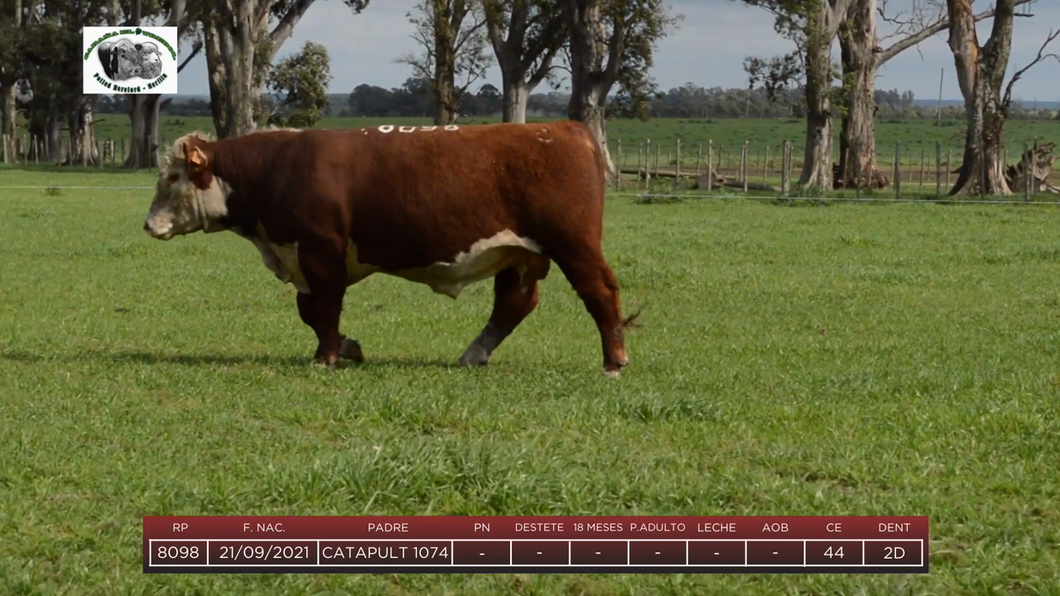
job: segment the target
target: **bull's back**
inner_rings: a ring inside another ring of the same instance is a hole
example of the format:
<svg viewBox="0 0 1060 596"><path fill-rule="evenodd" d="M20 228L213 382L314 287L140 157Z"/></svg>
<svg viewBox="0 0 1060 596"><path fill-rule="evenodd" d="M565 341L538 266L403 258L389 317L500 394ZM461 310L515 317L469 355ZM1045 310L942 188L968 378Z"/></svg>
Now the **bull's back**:
<svg viewBox="0 0 1060 596"><path fill-rule="evenodd" d="M601 154L589 130L578 122L559 122L523 125L506 124L459 127L399 127L332 132L333 158L320 161L330 172L320 172L321 179L341 179L348 207L350 235L362 258L386 269L414 268L451 260L481 241L502 235L518 237L546 247L552 237L575 234L599 235L604 193Z"/></svg>

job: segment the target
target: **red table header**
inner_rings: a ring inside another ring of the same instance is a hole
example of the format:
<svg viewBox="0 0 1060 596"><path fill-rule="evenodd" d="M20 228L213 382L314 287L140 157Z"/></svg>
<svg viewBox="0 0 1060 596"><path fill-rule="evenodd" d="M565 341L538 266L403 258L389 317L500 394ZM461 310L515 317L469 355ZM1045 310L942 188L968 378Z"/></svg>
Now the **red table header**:
<svg viewBox="0 0 1060 596"><path fill-rule="evenodd" d="M818 516L634 517L630 516L572 517L550 516L533 517L385 516L173 516L175 517L143 517L145 539L390 539L432 539L453 540L476 539L781 539L928 539L928 516Z"/></svg>

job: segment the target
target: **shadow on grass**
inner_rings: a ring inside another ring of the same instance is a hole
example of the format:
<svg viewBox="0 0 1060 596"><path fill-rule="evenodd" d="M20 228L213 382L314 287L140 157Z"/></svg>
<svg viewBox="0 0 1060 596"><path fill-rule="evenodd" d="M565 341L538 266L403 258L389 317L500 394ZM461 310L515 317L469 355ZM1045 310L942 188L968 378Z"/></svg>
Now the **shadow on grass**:
<svg viewBox="0 0 1060 596"><path fill-rule="evenodd" d="M215 354L169 354L140 351L106 351L94 350L69 354L54 353L48 354L37 354L20 351L0 353L0 360L24 363L40 363L54 361L72 360L90 362L131 363L153 365L178 365L191 367L241 365L274 366L292 368L308 368L312 366L312 360L309 356L254 354L219 355ZM364 363L356 363L346 360L340 361L337 368L382 367L415 368L456 368L455 360L413 358L396 356L368 358Z"/></svg>

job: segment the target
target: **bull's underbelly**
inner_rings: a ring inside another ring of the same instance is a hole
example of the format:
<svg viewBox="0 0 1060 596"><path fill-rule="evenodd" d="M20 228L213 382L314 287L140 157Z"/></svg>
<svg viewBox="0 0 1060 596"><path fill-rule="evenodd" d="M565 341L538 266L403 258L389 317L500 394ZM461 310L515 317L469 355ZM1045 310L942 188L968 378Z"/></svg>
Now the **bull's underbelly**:
<svg viewBox="0 0 1060 596"><path fill-rule="evenodd" d="M352 285L375 273L383 273L429 286L434 292L456 298L467 285L490 278L508 268L515 268L523 276L536 260L540 260L541 247L531 239L520 237L506 229L490 238L482 239L472 244L467 251L455 255L451 261L435 263L426 267L392 271L361 263L358 259L358 249L352 241L348 245L346 260L347 284ZM263 231L259 229L259 238L252 239L261 254L264 263L281 281L292 284L299 292L309 294L310 290L300 267L297 243L286 245L277 245L266 241Z"/></svg>

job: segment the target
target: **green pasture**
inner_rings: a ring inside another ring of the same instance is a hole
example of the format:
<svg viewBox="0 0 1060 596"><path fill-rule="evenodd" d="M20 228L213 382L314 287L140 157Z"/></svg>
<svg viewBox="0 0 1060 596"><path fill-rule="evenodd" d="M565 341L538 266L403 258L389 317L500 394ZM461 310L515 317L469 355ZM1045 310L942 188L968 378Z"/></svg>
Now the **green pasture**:
<svg viewBox="0 0 1060 596"><path fill-rule="evenodd" d="M0 594L525 594L785 594L1060 594L1060 229L1057 207L919 204L791 206L769 202L702 200L650 206L613 196L606 209L605 251L620 281L625 308L643 307L642 326L627 337L631 365L617 381L601 376L598 332L557 268L543 284L541 305L481 370L461 370L453 363L489 315L490 285L473 285L456 302L401 280L377 276L349 290L342 330L360 340L369 361L328 372L309 365L315 338L297 317L293 289L274 280L250 244L229 233L153 242L140 230L151 192L104 187L152 185L151 175L6 168L0 176ZM929 575L581 575L255 576L141 574L141 517L147 515L929 515L931 532Z"/></svg>
<svg viewBox="0 0 1060 596"><path fill-rule="evenodd" d="M653 156L657 153L663 168L676 159L678 138L682 144L682 164L693 168L698 156L704 164L712 144L714 163L721 163L726 174L735 176L739 169L743 143L747 142L749 166L757 179L769 157L773 172L779 165L781 148L785 140L792 142L796 167L801 166L806 130L805 121L785 119L727 119L711 120L659 118L644 122L637 120L611 120L608 125L609 144L613 158L628 167L636 167L638 154L650 139ZM925 165L925 177L933 186L935 179L936 142L939 146L941 171L948 162L953 170L959 167L964 144L964 122L944 121L938 126L933 120L880 120L877 124L877 143L878 161L889 168L894 164L896 145L900 145L900 159L904 180L919 180L922 158ZM1060 120L1013 120L1006 123L1005 134L1008 164L1017 162L1025 144L1033 145L1034 141L1060 143ZM163 115L160 122L160 138L170 141L192 130L213 131L212 119L205 117L175 117ZM391 119L334 117L322 119L317 126L327 128L352 128L385 124L408 125L431 124L428 118L401 118ZM128 141L130 123L127 116L119 114L103 114L96 127L99 137ZM838 155L839 120L834 125L836 159ZM498 121L486 119L470 119L468 125ZM618 152L619 140L622 146L621 158Z"/></svg>

